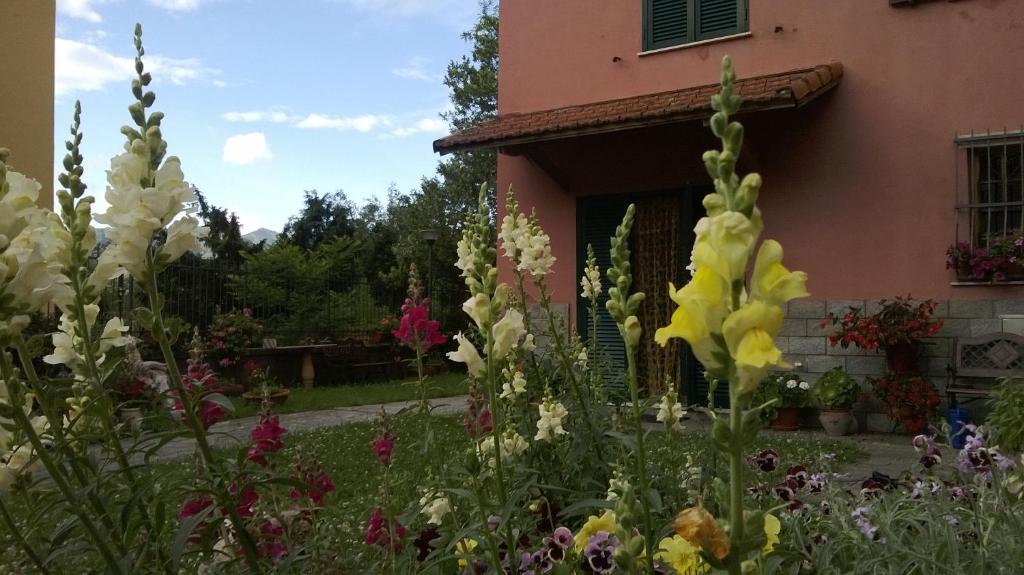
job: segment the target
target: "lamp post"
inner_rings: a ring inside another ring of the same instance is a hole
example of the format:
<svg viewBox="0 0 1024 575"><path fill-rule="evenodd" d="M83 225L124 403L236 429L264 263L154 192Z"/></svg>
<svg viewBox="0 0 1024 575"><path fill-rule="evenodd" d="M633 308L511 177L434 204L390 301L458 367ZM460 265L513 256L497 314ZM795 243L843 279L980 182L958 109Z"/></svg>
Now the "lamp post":
<svg viewBox="0 0 1024 575"><path fill-rule="evenodd" d="M434 243L438 240L439 234L436 230L430 229L425 229L420 231L420 238L427 243L428 249L428 262L427 285L427 297L430 298L432 308L432 302L433 272L432 274L433 259L432 255Z"/></svg>

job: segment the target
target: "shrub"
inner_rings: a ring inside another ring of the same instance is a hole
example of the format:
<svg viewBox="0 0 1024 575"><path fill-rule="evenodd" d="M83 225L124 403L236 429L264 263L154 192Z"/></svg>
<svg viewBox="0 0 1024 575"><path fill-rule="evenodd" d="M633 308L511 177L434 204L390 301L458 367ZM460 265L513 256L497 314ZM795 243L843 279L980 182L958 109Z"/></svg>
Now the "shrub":
<svg viewBox="0 0 1024 575"><path fill-rule="evenodd" d="M775 403L764 408L761 413L762 421L769 422L777 418L779 408L790 407L800 408L810 406L811 388L809 383L802 379L800 375L794 372L786 372L769 375L755 392L752 401L752 405L762 405L775 399Z"/></svg>
<svg viewBox="0 0 1024 575"><path fill-rule="evenodd" d="M993 411L988 415L987 424L993 431L996 443L1004 449L1015 452L1024 452L1024 378L1016 377L1012 378L1003 378L998 381L994 397L990 402Z"/></svg>
<svg viewBox="0 0 1024 575"><path fill-rule="evenodd" d="M814 386L814 395L825 408L850 408L857 399L860 391L858 383L841 367L837 366L821 376Z"/></svg>

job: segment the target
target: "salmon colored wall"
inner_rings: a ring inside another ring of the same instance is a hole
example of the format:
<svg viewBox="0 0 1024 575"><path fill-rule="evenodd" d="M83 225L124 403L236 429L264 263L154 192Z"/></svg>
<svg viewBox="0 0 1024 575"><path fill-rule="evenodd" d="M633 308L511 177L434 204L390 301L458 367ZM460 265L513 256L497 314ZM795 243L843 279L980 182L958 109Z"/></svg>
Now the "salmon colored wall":
<svg viewBox="0 0 1024 575"><path fill-rule="evenodd" d="M11 149L10 162L15 169L39 181L42 185L39 202L42 207L53 208L54 108L55 0L5 0L0 7L0 60L3 64L0 79L0 146Z"/></svg>
<svg viewBox="0 0 1024 575"><path fill-rule="evenodd" d="M956 149L953 142L955 133L1019 128L1024 122L1024 78L1014 70L1024 58L1024 2L1009 0L924 1L912 8L894 9L883 0L750 0L750 37L641 56L641 0L502 0L501 5L499 108L501 113L532 111L717 82L721 56L731 54L739 76L761 75L839 60L845 75L836 90L799 110L748 116L748 159L766 180L761 203L767 222L766 235L780 240L787 249L787 263L810 274L810 289L815 299L878 298L904 293L946 299L1010 299L1024 297L1021 287L953 287L943 253L953 238ZM575 302L575 194L616 191L600 187L617 173L636 168L631 162L592 161L571 171L589 173L564 190L523 157L499 158L499 190L513 183L523 204L535 205L558 255L557 295ZM703 138L699 123L681 126L679 138Z"/></svg>

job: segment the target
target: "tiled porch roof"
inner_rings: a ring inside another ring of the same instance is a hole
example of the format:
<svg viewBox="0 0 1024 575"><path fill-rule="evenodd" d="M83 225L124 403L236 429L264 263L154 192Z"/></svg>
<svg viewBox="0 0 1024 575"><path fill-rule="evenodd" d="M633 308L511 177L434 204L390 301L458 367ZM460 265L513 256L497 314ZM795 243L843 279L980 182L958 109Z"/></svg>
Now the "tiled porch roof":
<svg viewBox="0 0 1024 575"><path fill-rule="evenodd" d="M506 114L435 141L433 145L434 151L443 154L464 150L504 146L693 120L711 116L710 97L719 91L719 84L705 85L658 93L534 112ZM833 63L779 73L735 80L735 91L745 99L741 111L745 113L770 109L798 107L834 87L843 75L842 63Z"/></svg>

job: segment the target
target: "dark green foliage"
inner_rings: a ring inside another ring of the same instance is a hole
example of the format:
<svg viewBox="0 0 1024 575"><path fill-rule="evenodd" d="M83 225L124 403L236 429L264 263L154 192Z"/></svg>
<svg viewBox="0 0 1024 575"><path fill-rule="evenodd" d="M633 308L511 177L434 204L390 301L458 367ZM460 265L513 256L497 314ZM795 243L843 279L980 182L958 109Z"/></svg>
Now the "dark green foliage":
<svg viewBox="0 0 1024 575"><path fill-rule="evenodd" d="M995 396L991 401L992 410L987 419L987 425L993 429L994 435L993 444L998 446L1005 451L1017 453L1024 452L1024 378L1003 378L997 384Z"/></svg>

